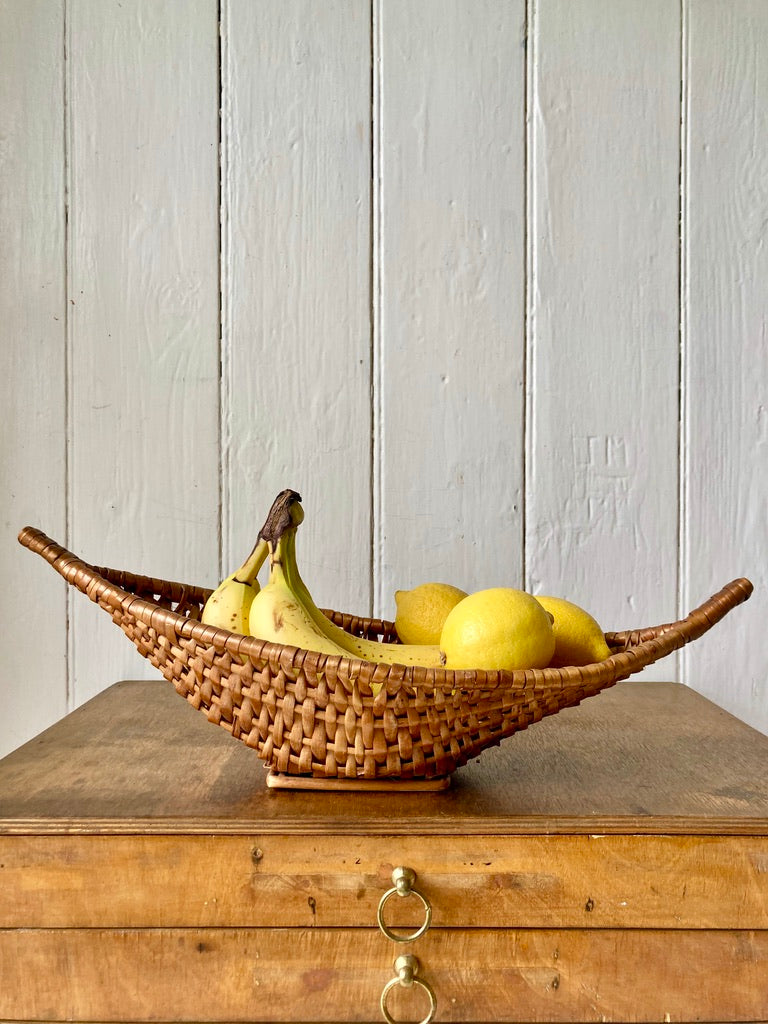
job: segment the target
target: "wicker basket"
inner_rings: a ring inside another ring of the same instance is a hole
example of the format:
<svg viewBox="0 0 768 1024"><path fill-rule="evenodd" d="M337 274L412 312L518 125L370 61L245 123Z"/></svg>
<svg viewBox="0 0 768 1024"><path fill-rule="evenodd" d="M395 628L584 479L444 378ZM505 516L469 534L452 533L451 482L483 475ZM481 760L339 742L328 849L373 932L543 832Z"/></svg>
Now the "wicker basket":
<svg viewBox="0 0 768 1024"><path fill-rule="evenodd" d="M312 779L338 783L444 780L457 768L505 738L624 679L702 635L753 591L748 579L736 579L681 621L646 629L605 634L612 655L602 662L582 667L505 672L455 671L378 664L325 655L259 640L201 624L198 617L211 590L87 564L36 529L27 526L19 535L19 542L45 559L70 583L105 610L144 656L193 706L251 748L277 776L303 783ZM334 622L359 635L396 642L393 623L327 611ZM383 684L375 696L371 684Z"/></svg>

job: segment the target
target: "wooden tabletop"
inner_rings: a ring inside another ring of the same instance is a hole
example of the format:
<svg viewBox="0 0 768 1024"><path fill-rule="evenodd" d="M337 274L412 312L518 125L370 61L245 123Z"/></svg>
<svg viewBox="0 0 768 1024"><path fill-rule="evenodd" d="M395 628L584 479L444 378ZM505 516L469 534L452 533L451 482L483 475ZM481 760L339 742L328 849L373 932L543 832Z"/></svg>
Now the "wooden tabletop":
<svg viewBox="0 0 768 1024"><path fill-rule="evenodd" d="M0 833L80 832L108 833L249 832L384 834L651 833L768 834L768 738L681 684L636 680L623 682L508 739L453 775L451 788L435 793L327 793L267 789L265 768L254 753L180 698L168 683L161 681L120 681L0 762Z"/></svg>

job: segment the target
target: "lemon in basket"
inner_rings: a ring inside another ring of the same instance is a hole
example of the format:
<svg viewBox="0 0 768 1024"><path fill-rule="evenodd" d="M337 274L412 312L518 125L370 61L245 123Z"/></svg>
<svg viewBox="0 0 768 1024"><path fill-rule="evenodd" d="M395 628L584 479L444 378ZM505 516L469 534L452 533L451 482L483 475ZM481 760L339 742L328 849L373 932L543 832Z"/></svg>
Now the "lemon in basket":
<svg viewBox="0 0 768 1024"><path fill-rule="evenodd" d="M450 584L429 582L422 584L410 590L399 590L395 592L396 613L395 624L397 635L404 644L424 644L435 645L439 644L442 629L448 615L454 606L468 596L466 592Z"/></svg>
<svg viewBox="0 0 768 1024"><path fill-rule="evenodd" d="M603 632L596 620L584 609L566 599L547 596L537 596L537 600L553 617L553 628L555 639L555 651L551 663L551 667L579 666L601 661L610 656L611 652L605 640Z"/></svg>
<svg viewBox="0 0 768 1024"><path fill-rule="evenodd" d="M555 637L550 616L537 599L525 592L511 588L491 588L473 593L458 603L447 616L440 638L440 647L445 667L451 669L510 670L548 667L555 650Z"/></svg>

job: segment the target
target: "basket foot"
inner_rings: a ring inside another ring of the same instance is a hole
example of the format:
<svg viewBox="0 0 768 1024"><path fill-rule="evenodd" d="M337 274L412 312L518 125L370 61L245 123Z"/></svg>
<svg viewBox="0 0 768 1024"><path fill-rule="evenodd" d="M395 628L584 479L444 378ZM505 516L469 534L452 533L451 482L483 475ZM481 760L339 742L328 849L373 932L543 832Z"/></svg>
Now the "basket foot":
<svg viewBox="0 0 768 1024"><path fill-rule="evenodd" d="M367 779L329 778L286 774L270 769L266 779L268 788L301 790L373 792L430 792L447 790L451 784L451 775L423 779Z"/></svg>

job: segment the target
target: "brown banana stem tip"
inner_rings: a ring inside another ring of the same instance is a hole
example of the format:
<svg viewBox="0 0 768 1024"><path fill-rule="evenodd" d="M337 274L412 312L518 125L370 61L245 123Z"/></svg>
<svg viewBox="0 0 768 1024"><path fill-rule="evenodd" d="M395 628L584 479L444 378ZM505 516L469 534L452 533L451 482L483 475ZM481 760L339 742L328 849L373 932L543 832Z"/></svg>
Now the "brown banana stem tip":
<svg viewBox="0 0 768 1024"><path fill-rule="evenodd" d="M291 513L292 507L297 503L301 502L301 496L293 489L284 489L277 496L269 512L266 520L259 534L259 538L267 541L274 548L282 535L286 530L296 525Z"/></svg>

